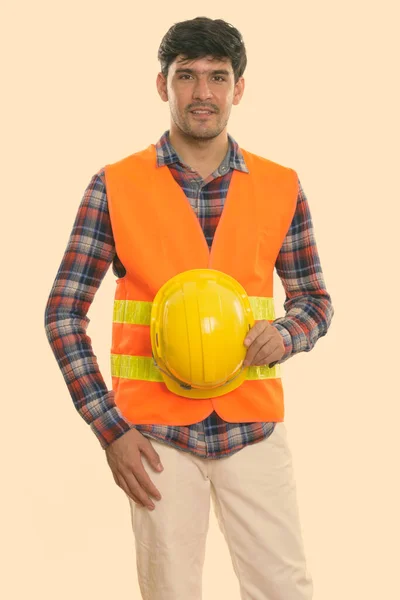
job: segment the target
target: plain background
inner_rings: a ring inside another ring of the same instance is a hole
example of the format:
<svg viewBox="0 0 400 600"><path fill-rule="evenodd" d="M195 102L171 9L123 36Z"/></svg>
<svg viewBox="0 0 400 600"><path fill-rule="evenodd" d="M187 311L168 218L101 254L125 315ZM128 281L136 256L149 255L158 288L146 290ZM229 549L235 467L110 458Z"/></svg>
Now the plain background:
<svg viewBox="0 0 400 600"><path fill-rule="evenodd" d="M229 131L243 147L296 170L309 200L323 272L336 312L327 336L319 340L312 352L295 356L284 365L286 420L293 456L305 544L315 587L315 600L400 598L398 571L399 516L399 386L398 245L399 160L398 23L394 2L250 2L240 3L203 1L197 10L184 2L160 3L72 1L63 3L39 0L35 3L15 2L2 10L2 157L3 345L1 465L1 590L6 600L139 598L129 507L124 493L115 484L99 442L76 412L44 333L44 309L85 188L97 169L154 143L169 126L169 110L156 93L157 51L162 37L173 23L201 15L228 20L242 32L247 49L246 89L241 104L232 108ZM204 574L204 599L239 599L239 590L225 543L212 512ZM88 332L105 380L111 386L109 359L112 308L115 280L110 268L91 308ZM277 315L283 315L284 294L278 278L276 284Z"/></svg>

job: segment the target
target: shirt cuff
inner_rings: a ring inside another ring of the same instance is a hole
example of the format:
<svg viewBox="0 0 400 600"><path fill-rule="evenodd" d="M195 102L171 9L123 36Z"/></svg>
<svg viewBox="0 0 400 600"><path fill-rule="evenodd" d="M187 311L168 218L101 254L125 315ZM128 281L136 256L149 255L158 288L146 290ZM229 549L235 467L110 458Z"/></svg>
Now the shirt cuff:
<svg viewBox="0 0 400 600"><path fill-rule="evenodd" d="M107 448L111 443L126 433L126 432L135 427L135 425L124 419L118 408L119 407L113 407L106 412L98 417L90 423L90 427L98 439L103 449Z"/></svg>

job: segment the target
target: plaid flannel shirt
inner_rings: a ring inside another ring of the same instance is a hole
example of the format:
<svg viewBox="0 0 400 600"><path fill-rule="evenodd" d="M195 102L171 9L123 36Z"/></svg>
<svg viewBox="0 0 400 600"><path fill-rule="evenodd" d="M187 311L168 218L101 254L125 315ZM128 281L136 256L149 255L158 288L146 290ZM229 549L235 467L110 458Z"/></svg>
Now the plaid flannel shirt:
<svg viewBox="0 0 400 600"><path fill-rule="evenodd" d="M140 425L129 422L123 417L114 401L114 391L107 389L86 331L89 321L87 314L96 292L111 264L115 277L122 277L126 271L116 253L108 209L103 167L91 179L81 200L66 249L49 295L45 310L45 332L77 411L90 426L103 448L134 427L144 435L201 457L218 458L232 454L249 444L258 442L271 434L275 426L274 422L227 423L214 412L201 422L186 426ZM299 189L295 214L278 256L275 267L286 292L285 315L272 323L283 337L285 352L279 364L300 352L311 350L318 339L326 334L334 312L330 296L326 289L315 240L311 216L307 199L299 181ZM158 166L167 165L176 181L182 188L201 225L207 242L210 247L223 209L232 174L234 169L248 172L243 156L236 141L228 134L229 149L219 168L204 180L196 171L182 161L171 144L167 130L156 144Z"/></svg>

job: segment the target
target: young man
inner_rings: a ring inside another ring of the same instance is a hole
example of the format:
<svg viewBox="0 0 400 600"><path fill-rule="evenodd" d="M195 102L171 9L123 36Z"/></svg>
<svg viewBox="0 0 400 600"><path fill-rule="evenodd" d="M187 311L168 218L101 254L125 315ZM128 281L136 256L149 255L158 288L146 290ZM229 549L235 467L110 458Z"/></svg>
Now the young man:
<svg viewBox="0 0 400 600"><path fill-rule="evenodd" d="M136 545L139 584L144 600L200 600L210 497L229 548L243 599L300 600L312 599L312 579L307 570L297 506L295 484L283 415L283 398L279 378L242 384L241 389L214 400L183 399L166 390L163 382L146 381L146 375L113 373L113 390L107 390L86 332L88 308L111 263L117 279L116 307L118 302L150 303L164 280L181 272L200 267L216 268L238 278L253 297L271 286L274 267L286 291L285 316L278 319L259 318L247 337L246 365L273 369L299 352L311 350L318 339L326 334L333 315L332 301L326 289L314 237L309 207L298 177L293 170L243 150L226 131L231 108L239 104L244 92L245 47L239 31L224 21L202 17L173 25L163 38L158 55L161 65L156 86L162 101L170 103L171 125L155 145L102 169L92 177L79 208L67 248L48 300L45 316L46 332L78 412L90 425L104 449L115 481L128 496ZM136 344L144 360L151 355L147 324L114 318L113 329L124 343ZM246 390L266 390L258 406ZM130 301L124 286L130 284L136 295Z"/></svg>

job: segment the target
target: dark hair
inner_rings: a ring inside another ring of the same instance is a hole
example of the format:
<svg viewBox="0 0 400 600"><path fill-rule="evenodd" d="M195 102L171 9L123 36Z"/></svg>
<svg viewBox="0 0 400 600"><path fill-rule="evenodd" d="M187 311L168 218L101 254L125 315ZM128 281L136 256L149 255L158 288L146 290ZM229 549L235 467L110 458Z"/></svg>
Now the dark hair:
<svg viewBox="0 0 400 600"><path fill-rule="evenodd" d="M234 27L222 19L212 19L205 17L198 17L193 19L175 23L163 37L158 52L158 60L160 61L162 74L167 77L170 65L179 54L189 60L200 58L210 55L219 60L230 59L232 64L236 83L243 74L247 64L246 49L240 32Z"/></svg>

